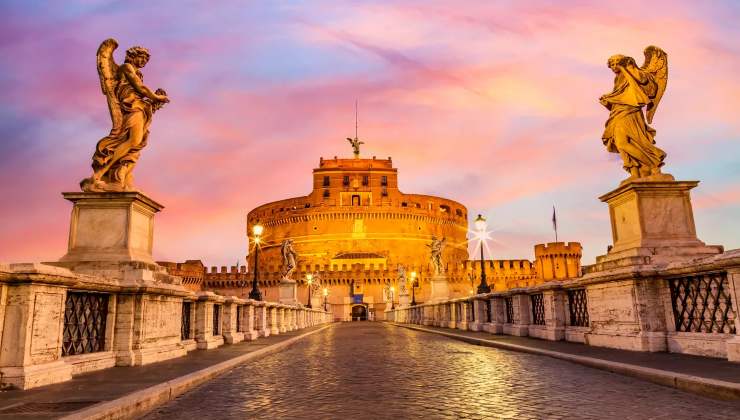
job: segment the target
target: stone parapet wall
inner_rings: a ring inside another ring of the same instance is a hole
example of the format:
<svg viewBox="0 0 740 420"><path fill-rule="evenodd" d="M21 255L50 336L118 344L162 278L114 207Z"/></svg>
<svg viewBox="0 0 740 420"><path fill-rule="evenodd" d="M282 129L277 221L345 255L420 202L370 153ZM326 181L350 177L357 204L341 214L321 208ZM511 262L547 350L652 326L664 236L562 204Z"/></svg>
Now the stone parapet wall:
<svg viewBox="0 0 740 420"><path fill-rule="evenodd" d="M395 309L386 313L386 318L397 322L444 326L451 328L480 330L498 334L529 336L550 340L563 340L584 343L588 345L651 352L672 352L719 358L740 362L740 250L733 250L715 256L677 261L668 264L633 266L592 273L576 279L550 282L535 286ZM474 308L469 315L464 309L469 307Z"/></svg>
<svg viewBox="0 0 740 420"><path fill-rule="evenodd" d="M110 264L92 264L75 266L83 273L59 266L69 264L52 263L48 264L0 264L0 388L14 388L27 389L68 380L75 375L116 366L138 366L182 356L196 348L211 348L257 338L260 315L254 308L264 307L265 303L219 295L211 292L194 292L184 288L179 277L162 274L163 268L152 264L130 263L120 264L116 275ZM273 318L278 333L332 321L328 313L303 307L269 303L269 312L280 311L282 316Z"/></svg>

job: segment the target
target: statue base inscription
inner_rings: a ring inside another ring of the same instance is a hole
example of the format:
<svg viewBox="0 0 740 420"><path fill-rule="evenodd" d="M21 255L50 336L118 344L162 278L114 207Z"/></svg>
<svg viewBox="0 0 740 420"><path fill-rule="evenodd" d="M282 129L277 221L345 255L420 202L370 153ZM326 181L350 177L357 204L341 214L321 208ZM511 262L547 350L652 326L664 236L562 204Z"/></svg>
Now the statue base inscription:
<svg viewBox="0 0 740 420"><path fill-rule="evenodd" d="M430 302L433 303L448 300L450 296L449 286L447 278L445 274L435 274L432 278L430 284L431 284L430 295Z"/></svg>
<svg viewBox="0 0 740 420"><path fill-rule="evenodd" d="M287 279L281 279L279 286L279 303L284 304L294 305L298 303L297 298L297 286L295 280Z"/></svg>
<svg viewBox="0 0 740 420"><path fill-rule="evenodd" d="M626 183L599 198L602 201L608 203L613 237L613 246L606 255L597 257L595 267L596 271L623 266L646 264L661 264L689 257L703 257L721 253L722 246L708 246L697 238L690 197L690 190L698 185L698 181L649 180L637 179Z"/></svg>
<svg viewBox="0 0 740 420"><path fill-rule="evenodd" d="M164 207L140 192L101 193L97 192L67 192L62 196L73 203L67 254L60 259L61 262L121 262L128 261L155 264L152 255L154 215Z"/></svg>

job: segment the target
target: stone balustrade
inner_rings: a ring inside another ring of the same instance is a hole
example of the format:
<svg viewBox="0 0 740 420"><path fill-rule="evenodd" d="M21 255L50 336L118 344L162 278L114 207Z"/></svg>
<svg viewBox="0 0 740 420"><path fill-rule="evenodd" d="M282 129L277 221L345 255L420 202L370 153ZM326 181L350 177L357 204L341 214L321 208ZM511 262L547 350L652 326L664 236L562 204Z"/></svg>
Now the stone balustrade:
<svg viewBox="0 0 740 420"><path fill-rule="evenodd" d="M561 340L584 343L590 345L639 351L660 352L664 351L727 359L740 363L740 249L713 256L659 266L629 266L585 275L573 280L546 283L539 286L478 295L386 311L386 319L394 322L424 325L518 336L527 336L556 341Z"/></svg>
<svg viewBox="0 0 740 420"><path fill-rule="evenodd" d="M209 292L191 292L183 288L174 276L135 282L124 278L79 273L63 267L43 264L0 264L0 388L14 388L27 389L68 380L78 374L116 366L138 366L182 356L196 349L208 349L310 327L332 321L330 314L321 310L219 295Z"/></svg>

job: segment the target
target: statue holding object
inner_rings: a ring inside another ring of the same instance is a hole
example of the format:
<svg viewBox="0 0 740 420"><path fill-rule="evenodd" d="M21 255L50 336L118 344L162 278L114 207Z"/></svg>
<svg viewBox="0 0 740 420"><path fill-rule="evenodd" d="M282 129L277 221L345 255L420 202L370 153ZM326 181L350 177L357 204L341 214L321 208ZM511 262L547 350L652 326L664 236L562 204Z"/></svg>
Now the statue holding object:
<svg viewBox="0 0 740 420"><path fill-rule="evenodd" d="M80 182L81 190L88 192L105 192L134 191L132 172L142 150L146 145L153 114L170 100L163 89L153 91L143 84L143 75L140 70L146 65L150 57L149 51L142 47L137 46L127 49L124 63L118 66L113 57L113 53L119 45L115 39L106 39L100 46L97 52L97 68L103 93L106 97L112 122L111 133L98 142L92 160L93 175Z"/></svg>
<svg viewBox="0 0 740 420"><path fill-rule="evenodd" d="M661 48L649 46L644 50L645 60L641 67L637 67L635 60L631 57L616 55L610 57L607 64L615 74L613 91L600 97L598 101L611 112L601 139L609 152L621 154L624 169L630 174L629 180L660 175L666 153L655 145L655 130L649 126L667 85L667 55Z"/></svg>

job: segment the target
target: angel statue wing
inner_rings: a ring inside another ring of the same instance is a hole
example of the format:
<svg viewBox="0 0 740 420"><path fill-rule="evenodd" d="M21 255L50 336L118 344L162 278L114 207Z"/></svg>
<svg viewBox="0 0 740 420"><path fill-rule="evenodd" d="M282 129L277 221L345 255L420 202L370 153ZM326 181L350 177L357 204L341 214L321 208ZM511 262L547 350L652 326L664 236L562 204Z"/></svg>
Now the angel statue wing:
<svg viewBox="0 0 740 420"><path fill-rule="evenodd" d="M100 80L102 92L106 97L112 121L112 126L111 133L114 134L121 130L123 117L119 102L115 94L116 78L119 66L114 61L113 53L119 45L115 39L109 38L102 42L97 51L97 68Z"/></svg>
<svg viewBox="0 0 740 420"><path fill-rule="evenodd" d="M666 88L668 75L667 54L660 48L652 45L645 48L644 52L645 60L640 70L650 73L653 77L657 85L657 90L652 100L646 107L646 115L648 123L651 123L656 110Z"/></svg>

